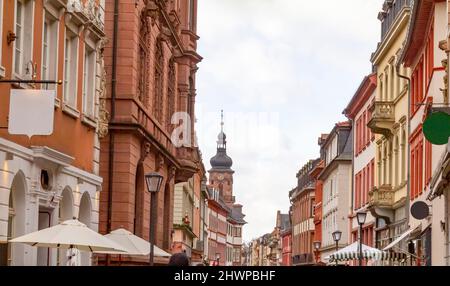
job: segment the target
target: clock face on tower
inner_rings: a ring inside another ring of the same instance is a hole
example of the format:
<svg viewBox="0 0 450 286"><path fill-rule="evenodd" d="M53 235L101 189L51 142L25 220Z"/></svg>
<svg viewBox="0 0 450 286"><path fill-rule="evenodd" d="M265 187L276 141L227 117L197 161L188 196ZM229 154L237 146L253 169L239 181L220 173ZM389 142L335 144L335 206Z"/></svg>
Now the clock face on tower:
<svg viewBox="0 0 450 286"><path fill-rule="evenodd" d="M225 178L224 177L221 173L221 175L218 175L218 180L221 181Z"/></svg>

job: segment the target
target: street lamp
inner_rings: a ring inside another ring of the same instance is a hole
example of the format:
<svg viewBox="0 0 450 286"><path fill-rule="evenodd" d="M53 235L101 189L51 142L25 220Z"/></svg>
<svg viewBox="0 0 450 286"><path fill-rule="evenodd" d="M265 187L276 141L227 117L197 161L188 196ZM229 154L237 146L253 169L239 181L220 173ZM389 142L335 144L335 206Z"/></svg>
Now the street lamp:
<svg viewBox="0 0 450 286"><path fill-rule="evenodd" d="M219 254L221 253L217 253L215 254L216 262L216 266L219 266L220 262L221 255Z"/></svg>
<svg viewBox="0 0 450 286"><path fill-rule="evenodd" d="M150 248L150 252L149 265L152 266L154 265L154 253L155 235L156 217L157 213L156 210L157 208L156 195L159 191L161 187L163 179L163 176L158 173L150 173L145 175L146 184L147 186L147 190L151 195L150 209L151 215L150 228L149 232Z"/></svg>
<svg viewBox="0 0 450 286"><path fill-rule="evenodd" d="M365 211L360 211L356 213L357 219L357 221L359 225L359 266L362 266L362 256L363 258L362 249L362 234L363 226L366 220L367 214Z"/></svg>
<svg viewBox="0 0 450 286"><path fill-rule="evenodd" d="M321 241L314 241L313 244L316 254L316 263L320 262L319 261L319 250L321 246Z"/></svg>
<svg viewBox="0 0 450 286"><path fill-rule="evenodd" d="M340 239L341 239L342 233L341 231L337 230L332 233L333 239L335 241L336 245L336 252L337 252L339 248L338 244ZM338 265L338 261L336 257L335 258L336 262L336 266Z"/></svg>

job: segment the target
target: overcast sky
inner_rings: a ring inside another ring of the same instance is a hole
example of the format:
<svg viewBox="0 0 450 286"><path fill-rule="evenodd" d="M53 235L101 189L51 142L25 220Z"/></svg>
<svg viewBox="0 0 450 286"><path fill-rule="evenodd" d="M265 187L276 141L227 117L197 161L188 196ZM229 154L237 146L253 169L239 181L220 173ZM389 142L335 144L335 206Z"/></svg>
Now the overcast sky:
<svg viewBox="0 0 450 286"><path fill-rule="evenodd" d="M225 110L225 131L228 141L228 154L234 161L234 192L237 202L241 203L248 223L244 229L244 237L246 241L272 231L275 224L277 209L287 214L289 207L288 192L296 186L296 174L304 163L319 156L318 138L320 134L329 132L336 122L346 120L341 113L364 77L371 72L370 56L380 38L380 23L377 19L383 0L325 0L319 1L297 0L199 0L198 12L199 54L204 57L197 75L196 129L206 168L210 168L209 159L215 155L217 135L220 130L220 109Z"/></svg>

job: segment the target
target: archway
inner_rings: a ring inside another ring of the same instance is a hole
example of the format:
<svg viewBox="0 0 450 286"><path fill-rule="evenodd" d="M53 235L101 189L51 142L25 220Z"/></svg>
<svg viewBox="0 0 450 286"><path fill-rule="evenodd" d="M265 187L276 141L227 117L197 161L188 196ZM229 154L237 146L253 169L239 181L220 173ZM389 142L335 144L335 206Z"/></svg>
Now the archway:
<svg viewBox="0 0 450 286"><path fill-rule="evenodd" d="M74 200L71 188L67 186L68 187L65 187L61 194L62 197L59 203L58 218L58 223L61 223L67 220L69 220L73 219L74 215ZM57 257L58 265L64 266L67 262L67 251L62 249L57 251Z"/></svg>
<svg viewBox="0 0 450 286"><path fill-rule="evenodd" d="M83 223L88 227L90 228L91 226L91 217L92 207L91 200L90 196L88 192L84 192L82 196L79 207L79 215L78 220ZM81 265L86 266L90 265L91 255L91 253L87 252L81 252Z"/></svg>
<svg viewBox="0 0 450 286"><path fill-rule="evenodd" d="M59 204L59 222L63 222L63 221L72 219L73 217L73 205L74 205L73 201L73 197L71 189L68 187L66 187L61 194L62 198Z"/></svg>
<svg viewBox="0 0 450 286"><path fill-rule="evenodd" d="M26 192L26 181L25 176L20 170L15 176L12 183L9 196L8 218L7 231L8 240L25 234L26 216L26 204L25 200ZM20 266L25 265L25 245L18 243L7 243L0 246L0 266Z"/></svg>

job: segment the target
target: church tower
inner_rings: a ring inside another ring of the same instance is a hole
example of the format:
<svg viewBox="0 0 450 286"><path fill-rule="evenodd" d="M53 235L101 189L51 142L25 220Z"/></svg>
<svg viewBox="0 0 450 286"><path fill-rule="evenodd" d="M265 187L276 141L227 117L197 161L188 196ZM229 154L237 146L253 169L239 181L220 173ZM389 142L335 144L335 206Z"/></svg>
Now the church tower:
<svg viewBox="0 0 450 286"><path fill-rule="evenodd" d="M233 194L233 176L234 172L231 168L233 163L231 158L227 155L226 148L227 141L226 140L226 136L223 130L224 124L223 109L221 112L221 131L218 136L217 145L217 151L215 156L210 159L211 169L207 172L209 172L209 180L210 186L214 188L219 190L223 198L225 203L230 207L234 205L235 201Z"/></svg>

